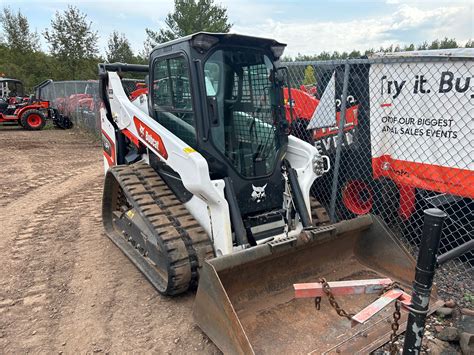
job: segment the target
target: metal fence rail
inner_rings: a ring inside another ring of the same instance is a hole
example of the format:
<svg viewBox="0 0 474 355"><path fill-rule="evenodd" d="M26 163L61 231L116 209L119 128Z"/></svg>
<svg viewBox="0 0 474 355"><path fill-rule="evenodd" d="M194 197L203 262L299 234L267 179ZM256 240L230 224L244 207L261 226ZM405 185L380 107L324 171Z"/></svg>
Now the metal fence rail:
<svg viewBox="0 0 474 355"><path fill-rule="evenodd" d="M310 142L331 159L331 171L315 183L311 193L327 208L333 221L349 219L361 214L372 213L383 218L415 257L420 240L424 208L435 207L442 209L448 216L441 241L440 253L444 253L468 241L473 239L474 212L474 178L473 147L474 55L467 56L421 56L405 55L352 60L283 63L289 68L292 101L287 103L287 118L291 119L288 110L293 110L292 134ZM473 270L474 255L471 249L458 258L449 266L458 273Z"/></svg>

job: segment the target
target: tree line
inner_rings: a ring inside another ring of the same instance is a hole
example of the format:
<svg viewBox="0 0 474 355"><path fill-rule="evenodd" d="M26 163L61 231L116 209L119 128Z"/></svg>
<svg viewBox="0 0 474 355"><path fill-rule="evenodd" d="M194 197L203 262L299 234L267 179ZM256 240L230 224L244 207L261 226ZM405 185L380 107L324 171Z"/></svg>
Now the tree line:
<svg viewBox="0 0 474 355"><path fill-rule="evenodd" d="M219 32L229 32L232 25L228 20L227 9L211 0L175 0L175 7L167 16L165 22L167 27L157 30L146 28L147 37L142 50L135 54L130 43L125 34L115 30L109 35L105 51L105 55L101 54L98 45L98 32L93 29L92 22L87 19L87 15L74 6L69 5L64 11L57 11L52 19L49 27L40 33L32 30L27 18L20 10L14 11L8 7L4 7L0 14L0 76L19 79L23 81L28 91L45 79L62 80L85 80L97 78L97 64L101 62L118 62L138 64L144 64L148 62L148 56L152 48L158 44L183 36L200 31ZM41 36L46 42L49 48L46 52L41 49L40 44Z"/></svg>
<svg viewBox="0 0 474 355"><path fill-rule="evenodd" d="M98 46L98 32L93 29L92 22L88 20L87 15L74 6L69 6L63 11L57 11L51 21L50 26L41 33L32 30L27 18L20 10L14 11L8 7L4 7L0 14L0 75L22 80L27 90L31 90L36 85L45 79L62 80L84 80L97 78L97 62L118 62L144 64L148 62L148 56L152 48L158 44L200 31L228 33L233 25L229 20L226 8L212 0L175 0L174 8L165 18L165 27L157 30L146 28L146 39L142 50L135 54L125 34L115 30L109 35L104 56ZM338 59L361 57L376 52L372 49L364 52L357 51L347 52L324 52L313 55L298 54L295 58L285 57L286 61ZM412 44L405 47L391 46L377 50L388 52L403 50L453 48L463 46L454 39L447 38L416 46ZM39 45L41 36L48 43L48 49L45 53ZM472 48L474 44L471 39L465 46Z"/></svg>
<svg viewBox="0 0 474 355"><path fill-rule="evenodd" d="M377 49L372 48L364 51L354 50L350 52L341 52L335 51L331 53L326 51L324 51L318 54L310 55L298 53L295 57L284 57L282 61L300 61L323 60L333 60L353 58L364 58L380 52L384 53L408 51L423 50L448 49L455 48L474 48L474 40L470 39L464 44L457 41L453 38L449 38L445 37L443 40L436 39L430 43L426 41L420 44L416 45L412 43L404 46L396 45L391 45L387 47L380 47Z"/></svg>

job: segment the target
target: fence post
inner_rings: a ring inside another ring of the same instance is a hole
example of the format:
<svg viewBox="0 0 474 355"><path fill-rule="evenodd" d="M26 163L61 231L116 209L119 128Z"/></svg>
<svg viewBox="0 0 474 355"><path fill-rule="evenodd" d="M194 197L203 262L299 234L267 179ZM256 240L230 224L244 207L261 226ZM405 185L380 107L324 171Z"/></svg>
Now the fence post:
<svg viewBox="0 0 474 355"><path fill-rule="evenodd" d="M346 118L346 106L348 86L349 77L350 69L350 65L348 61L346 61L344 69L344 77L342 94L341 101L340 115L340 119L336 141L337 142L332 185L331 194L330 207L329 214L331 222L336 222L335 212L337 195L338 182L338 178L340 166L341 155L344 129Z"/></svg>
<svg viewBox="0 0 474 355"><path fill-rule="evenodd" d="M48 98L51 102L52 105L56 106L56 101L57 97L56 90L56 82L52 81L51 86L52 84L53 92L53 98Z"/></svg>
<svg viewBox="0 0 474 355"><path fill-rule="evenodd" d="M412 303L408 319L403 350L403 354L420 354L421 347L427 313L429 308L429 303L434 275L437 262L437 255L444 221L447 215L439 209L433 208L424 211L424 220L422 236L417 262L415 276L415 280L413 286Z"/></svg>

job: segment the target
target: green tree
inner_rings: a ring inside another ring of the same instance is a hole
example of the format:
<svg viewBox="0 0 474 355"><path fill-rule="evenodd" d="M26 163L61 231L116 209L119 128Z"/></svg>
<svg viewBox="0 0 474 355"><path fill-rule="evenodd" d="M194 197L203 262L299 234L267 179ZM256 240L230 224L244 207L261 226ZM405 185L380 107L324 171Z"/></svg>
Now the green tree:
<svg viewBox="0 0 474 355"><path fill-rule="evenodd" d="M417 46L417 50L427 50L429 47L429 45L427 41L424 41L423 43Z"/></svg>
<svg viewBox="0 0 474 355"><path fill-rule="evenodd" d="M304 74L303 85L312 85L316 84L315 72L313 67L312 65L308 65L305 69Z"/></svg>
<svg viewBox="0 0 474 355"><path fill-rule="evenodd" d="M465 48L474 48L474 40L471 39L467 41L465 45Z"/></svg>
<svg viewBox="0 0 474 355"><path fill-rule="evenodd" d="M43 34L49 45L51 54L56 58L62 60L71 73L71 79L79 79L78 74L82 67L87 66L89 61L96 56L98 51L97 46L98 37L97 32L91 29L92 23L86 21L87 15L80 12L79 9L73 6L69 6L63 13L56 12L54 19L51 22L51 30L45 30Z"/></svg>
<svg viewBox="0 0 474 355"><path fill-rule="evenodd" d="M131 63L135 62L135 58L129 41L122 32L120 35L118 31L113 31L110 35L108 40L108 44L106 50L106 58L109 63L118 62L127 63Z"/></svg>
<svg viewBox="0 0 474 355"><path fill-rule="evenodd" d="M26 93L31 93L34 86L38 84L43 80L51 78L57 80L63 79L67 73L62 72L63 68L57 60L46 54L40 51L29 52L27 55L19 55L18 52L11 49L5 44L0 44L0 75L4 74L5 76L21 80L24 84Z"/></svg>
<svg viewBox="0 0 474 355"><path fill-rule="evenodd" d="M27 18L19 11L15 14L9 7L4 7L3 11L0 15L0 20L3 30L3 36L6 43L7 47L16 52L22 54L39 50L39 37L36 31L31 31Z"/></svg>
<svg viewBox="0 0 474 355"><path fill-rule="evenodd" d="M174 6L174 10L168 14L165 20L166 27L156 31L146 28L147 39L145 42L145 49L143 54L148 54L151 49L158 44L165 42L201 31L227 33L231 29L232 25L228 20L227 9L219 4L215 4L213 0L175 0Z"/></svg>
<svg viewBox="0 0 474 355"><path fill-rule="evenodd" d="M360 58L362 55L360 51L356 50L352 50L349 54L349 58Z"/></svg>
<svg viewBox="0 0 474 355"><path fill-rule="evenodd" d="M376 49L371 48L366 50L365 49L363 56L366 57L372 56L376 51L374 50Z"/></svg>
<svg viewBox="0 0 474 355"><path fill-rule="evenodd" d="M431 50L435 49L439 49L440 47L439 48L440 43L438 39L437 39L433 41L432 41L430 45L429 45L427 49Z"/></svg>
<svg viewBox="0 0 474 355"><path fill-rule="evenodd" d="M448 39L446 36L445 38L441 40L439 44L439 48L442 49L458 48L459 46L454 38Z"/></svg>
<svg viewBox="0 0 474 355"><path fill-rule="evenodd" d="M444 49L457 48L459 47L455 39L448 39L446 36L445 38L441 40L437 39L431 42L427 49Z"/></svg>

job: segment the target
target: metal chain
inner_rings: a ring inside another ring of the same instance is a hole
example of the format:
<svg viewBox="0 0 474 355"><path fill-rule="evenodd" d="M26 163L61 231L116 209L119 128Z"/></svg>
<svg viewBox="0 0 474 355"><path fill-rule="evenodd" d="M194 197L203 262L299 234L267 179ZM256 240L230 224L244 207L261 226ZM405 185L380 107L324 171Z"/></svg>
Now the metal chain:
<svg viewBox="0 0 474 355"><path fill-rule="evenodd" d="M393 314L393 321L391 325L392 330L392 334L390 336L390 354L392 355L396 355L398 352L398 348L396 344L395 343L399 336L397 332L399 328L399 321L401 317L400 307L400 303L397 299L395 302L395 310Z"/></svg>
<svg viewBox="0 0 474 355"><path fill-rule="evenodd" d="M393 314L393 320L391 325L392 333L390 336L390 341L389 350L391 355L395 355L398 354L398 348L395 343L399 336L397 332L399 328L399 321L401 316L400 307L400 303L397 299L395 302L395 310ZM382 295L389 291L393 289L398 289L403 291L403 289L398 282L392 282L392 283L384 287L381 291L380 295Z"/></svg>
<svg viewBox="0 0 474 355"><path fill-rule="evenodd" d="M395 310L393 314L393 321L391 325L392 332L390 336L390 355L396 355L398 352L398 348L395 343L399 336L397 333L399 329L399 321L401 317L400 307L400 303L397 299L395 302ZM335 298L328 283L325 278L320 278L319 282L323 285L323 291L328 297L329 302L336 311L339 316L344 317L352 321L353 313L347 313L344 309L340 307ZM393 282L382 289L381 294L383 294L393 289L397 289L404 290L397 282ZM315 297L315 306L317 310L320 310L321 297Z"/></svg>
<svg viewBox="0 0 474 355"><path fill-rule="evenodd" d="M354 315L353 313L347 313L344 309L340 307L335 298L328 283L325 278L322 278L319 280L323 287L323 292L327 295L329 302L331 305L336 311L339 316L344 317L350 320L351 320ZM316 297L315 300L315 306L318 311L320 308L321 297Z"/></svg>
<svg viewBox="0 0 474 355"><path fill-rule="evenodd" d="M400 307L400 303L397 299L395 302L395 310L393 314L393 320L391 325L392 333L390 336L390 341L389 350L391 355L396 355L398 352L398 348L395 343L399 336L397 332L399 328L399 321L401 316ZM403 291L403 289L398 282L392 282L392 283L384 287L381 292L380 295L384 294L389 291L393 289L398 289Z"/></svg>

